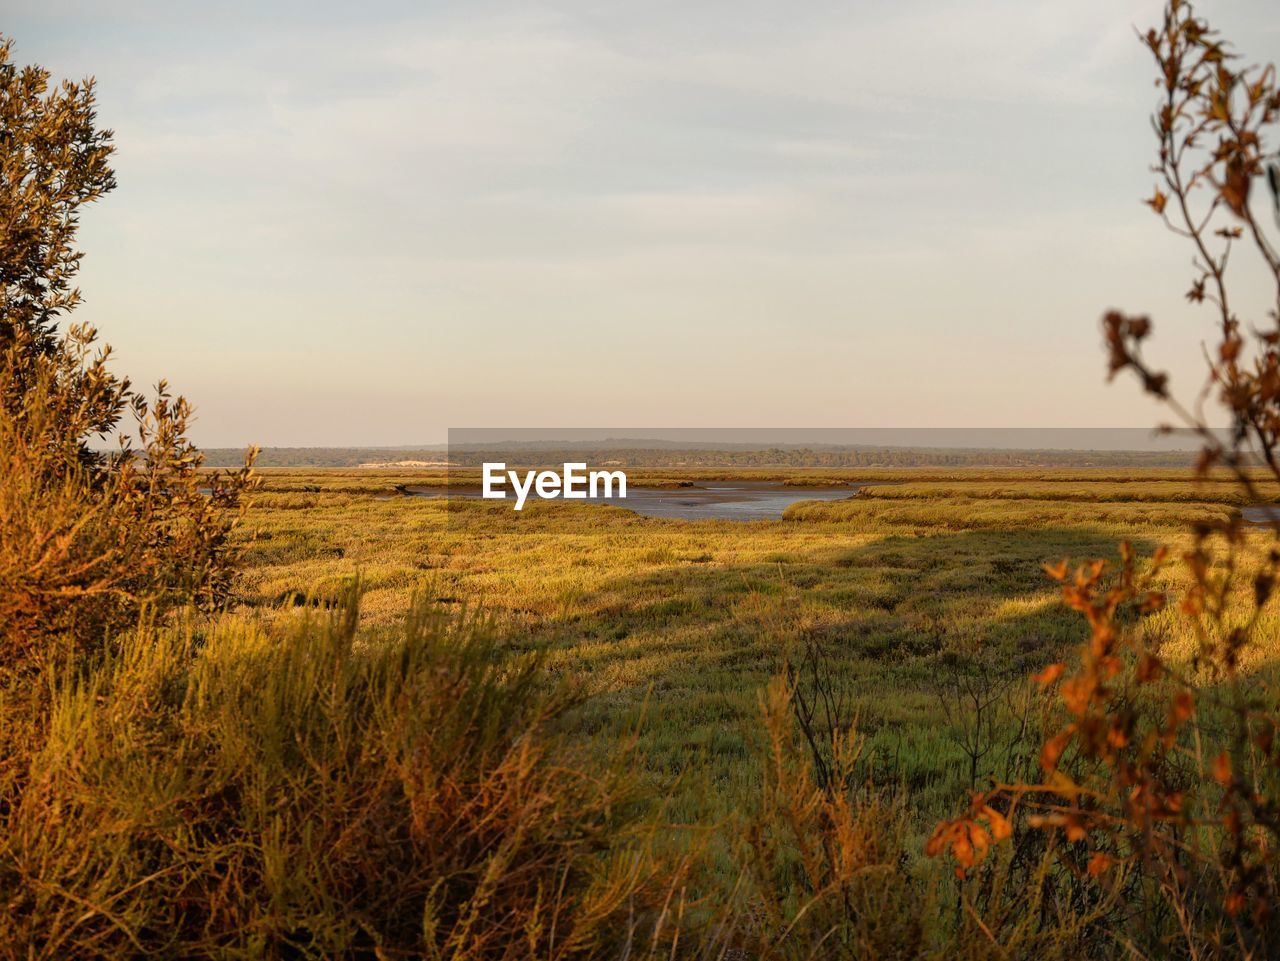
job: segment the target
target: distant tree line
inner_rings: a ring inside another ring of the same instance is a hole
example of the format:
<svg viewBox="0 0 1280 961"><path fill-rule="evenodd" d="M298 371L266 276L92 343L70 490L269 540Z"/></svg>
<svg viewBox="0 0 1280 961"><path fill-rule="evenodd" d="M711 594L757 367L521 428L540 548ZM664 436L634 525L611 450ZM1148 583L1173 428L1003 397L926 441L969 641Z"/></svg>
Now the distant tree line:
<svg viewBox="0 0 1280 961"><path fill-rule="evenodd" d="M935 467L1082 468L1185 467L1194 462L1194 453L1183 451L1153 452L851 447L842 449L776 448L753 450L620 449L506 450L447 452L441 450L390 448L270 448L263 448L256 462L259 467L358 467L362 465L443 464L471 467L490 461L535 465L583 461L594 464L612 463L634 469L811 468L837 469ZM244 452L237 449L204 449L206 466L229 467L243 463Z"/></svg>

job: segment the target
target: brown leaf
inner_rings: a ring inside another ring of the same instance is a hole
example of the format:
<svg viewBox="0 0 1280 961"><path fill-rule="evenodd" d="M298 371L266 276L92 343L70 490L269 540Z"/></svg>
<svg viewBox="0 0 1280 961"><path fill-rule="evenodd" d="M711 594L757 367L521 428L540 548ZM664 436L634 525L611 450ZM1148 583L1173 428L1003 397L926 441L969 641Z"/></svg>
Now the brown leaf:
<svg viewBox="0 0 1280 961"><path fill-rule="evenodd" d="M976 860L976 856L968 829L955 832L951 842L951 852L958 865L964 868L972 867Z"/></svg>
<svg viewBox="0 0 1280 961"><path fill-rule="evenodd" d="M1011 822L1005 815L989 805L983 805L982 813L990 826L992 837L997 841L1005 840L1012 836L1013 830Z"/></svg>
<svg viewBox="0 0 1280 961"><path fill-rule="evenodd" d="M1096 852L1090 859L1087 870L1089 875L1095 877L1099 877L1112 867L1114 863L1114 859L1108 854L1101 852Z"/></svg>
<svg viewBox="0 0 1280 961"><path fill-rule="evenodd" d="M1155 655L1145 651L1139 660L1136 671L1138 682L1143 683L1148 683L1159 678L1162 668L1161 660Z"/></svg>
<svg viewBox="0 0 1280 961"><path fill-rule="evenodd" d="M1212 771L1212 775L1215 781L1221 786L1225 788L1231 785L1233 777L1232 768L1232 763L1229 754L1224 751L1217 756L1213 763Z"/></svg>
<svg viewBox="0 0 1280 961"><path fill-rule="evenodd" d="M1182 724L1194 714L1195 710L1194 698L1189 691L1183 690L1178 693L1170 706L1169 716L1171 725L1176 726Z"/></svg>
<svg viewBox="0 0 1280 961"><path fill-rule="evenodd" d="M1051 772L1056 769L1058 763L1069 742L1072 732L1072 728L1068 728L1053 737L1043 744L1040 756L1040 762L1043 769L1047 772Z"/></svg>
<svg viewBox="0 0 1280 961"><path fill-rule="evenodd" d="M933 857L938 855L944 850L951 831L951 824L945 821L937 826L923 848L927 856Z"/></svg>
<svg viewBox="0 0 1280 961"><path fill-rule="evenodd" d="M1057 564L1052 566L1047 563L1042 564L1043 568L1048 575L1055 580L1062 581L1066 580L1068 569L1068 562L1064 559Z"/></svg>
<svg viewBox="0 0 1280 961"><path fill-rule="evenodd" d="M1246 218L1251 180L1244 162L1236 157L1226 163L1226 177L1219 189L1220 195L1232 212L1242 219Z"/></svg>
<svg viewBox="0 0 1280 961"><path fill-rule="evenodd" d="M1224 901L1224 908L1227 914L1234 917L1242 911L1246 903L1246 899L1244 894L1238 891L1233 891L1228 895Z"/></svg>
<svg viewBox="0 0 1280 961"><path fill-rule="evenodd" d="M1054 683L1063 673L1066 667L1065 663L1058 662L1049 665L1040 672L1032 676L1032 680L1038 682L1042 687L1046 687Z"/></svg>

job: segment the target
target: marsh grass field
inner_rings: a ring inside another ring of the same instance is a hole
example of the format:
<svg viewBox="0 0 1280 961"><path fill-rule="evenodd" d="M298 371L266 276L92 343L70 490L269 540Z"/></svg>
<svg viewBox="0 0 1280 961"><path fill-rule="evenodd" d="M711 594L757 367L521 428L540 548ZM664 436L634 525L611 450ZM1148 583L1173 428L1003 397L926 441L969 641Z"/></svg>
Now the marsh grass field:
<svg viewBox="0 0 1280 961"><path fill-rule="evenodd" d="M0 961L300 961L1257 961L1280 957L1280 252L1280 72L1231 45L1184 0L1166 0L1160 19L1138 26L1107 4L863 10L651 5L640 11L469 5L150 18L36 9L17 17L38 58L105 75L63 80L0 36ZM650 415L711 423L729 420L944 419L970 428L602 428ZM139 204L99 221L104 257L81 279L80 217L117 188L114 129L129 146L119 183ZM1134 174L1143 172L1144 205L1190 252L1191 271L1132 230ZM595 419L595 428L447 430L459 413L474 424ZM1133 89L1156 139L1144 161L1128 152ZM1264 42L1275 11L1221 11L1250 42ZM1121 49L1136 29L1154 68L1139 83ZM1091 397L1102 371L1145 395ZM1203 371L1190 372L1165 349L1179 344Z"/></svg>
<svg viewBox="0 0 1280 961"><path fill-rule="evenodd" d="M669 816L680 823L702 822L733 809L758 781L749 742L759 729L759 692L803 647L818 647L864 743L861 762L866 780L901 793L914 833L922 836L973 789L1021 771L1040 748L1028 678L1047 663L1068 657L1087 633L1078 614L1067 610L1042 564L1114 557L1122 540L1148 556L1161 544L1179 553L1190 546L1195 521L1229 521L1246 504L1236 484L1226 477L1193 481L1186 470L919 470L636 473L632 484L668 487L691 482L770 480L788 485L872 483L845 500L795 503L779 519L747 522L664 520L609 506L539 502L518 513L502 503L392 496L398 486L441 486L443 472L352 470L268 470L242 533L248 547L239 616L273 620L337 602L353 577L362 585L361 635L370 645L402 619L417 595L447 610L482 609L496 618L511 649L544 649L553 676L579 689L583 700L563 721L566 735L587 744L611 744L635 729L652 798L670 800ZM1196 648L1183 619L1172 608L1145 619L1141 628L1171 660L1189 663ZM1277 650L1275 614L1266 614L1249 670L1271 673ZM1271 533L1259 527L1248 534L1251 549L1270 543Z"/></svg>

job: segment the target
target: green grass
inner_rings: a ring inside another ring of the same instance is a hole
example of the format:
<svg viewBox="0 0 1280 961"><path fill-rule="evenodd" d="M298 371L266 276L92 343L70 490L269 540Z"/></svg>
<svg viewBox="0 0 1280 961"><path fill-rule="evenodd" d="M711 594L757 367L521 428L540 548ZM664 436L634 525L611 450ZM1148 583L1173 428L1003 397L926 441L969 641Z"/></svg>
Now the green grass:
<svg viewBox="0 0 1280 961"><path fill-rule="evenodd" d="M256 535L249 550L244 606L266 616L306 602L324 604L339 596L345 580L359 573L367 591L362 615L372 636L398 622L415 594L426 594L445 607L482 606L499 617L516 647L545 648L552 673L585 686L589 698L567 719L571 735L605 744L643 718L641 747L656 789L677 783L686 816L705 816L699 805L726 803L754 775L745 764L747 731L756 719L758 692L794 646L807 639L821 644L867 739L868 772L909 789L912 817L922 826L953 809L971 783L969 763L959 744L968 722L951 700L956 677L1020 678L1070 651L1083 635L1079 617L1064 609L1042 563L1112 556L1123 539L1149 554L1158 544L1186 547L1190 521L1229 519L1240 498L1224 480L1195 484L1175 472L953 471L822 472L824 480L895 480L845 501L796 503L781 520L753 522L663 520L606 507L537 502L518 514L501 504L382 497L392 484L440 482L439 474L355 471L271 472L248 527ZM786 471L748 475L803 482L807 476ZM670 483L670 474L640 476L637 483ZM1158 629L1181 630L1170 618L1153 622Z"/></svg>

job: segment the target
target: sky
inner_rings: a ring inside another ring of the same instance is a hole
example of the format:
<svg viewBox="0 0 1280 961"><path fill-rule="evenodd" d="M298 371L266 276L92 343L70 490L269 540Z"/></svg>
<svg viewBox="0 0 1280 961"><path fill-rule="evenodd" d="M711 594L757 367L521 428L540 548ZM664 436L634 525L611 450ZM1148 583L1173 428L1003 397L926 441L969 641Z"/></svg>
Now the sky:
<svg viewBox="0 0 1280 961"><path fill-rule="evenodd" d="M39 62L63 77L97 76L100 121L116 131L118 189L83 215L80 320L94 323L137 383L166 379L198 407L194 439L205 446L377 446L441 442L450 426L928 427L1143 426L1165 418L1129 381L1106 385L1098 318L1109 306L1153 314L1157 332L1149 354L1186 394L1199 387L1199 343L1213 334L1211 316L1185 303L1191 253L1140 202L1151 190L1153 65L1134 33L1158 21L1159 0L731 0L553 0L549 2L75 2L9 0L1 30L13 38L18 63ZM1252 59L1280 60L1280 25L1271 0L1204 0L1198 8ZM1260 274L1244 274L1243 305L1266 303Z"/></svg>

